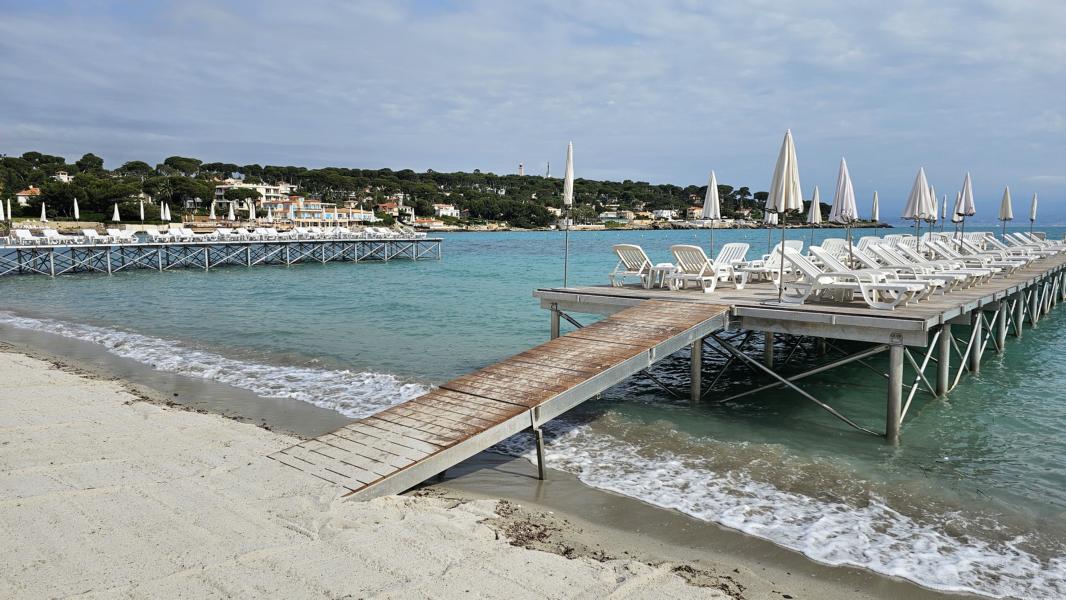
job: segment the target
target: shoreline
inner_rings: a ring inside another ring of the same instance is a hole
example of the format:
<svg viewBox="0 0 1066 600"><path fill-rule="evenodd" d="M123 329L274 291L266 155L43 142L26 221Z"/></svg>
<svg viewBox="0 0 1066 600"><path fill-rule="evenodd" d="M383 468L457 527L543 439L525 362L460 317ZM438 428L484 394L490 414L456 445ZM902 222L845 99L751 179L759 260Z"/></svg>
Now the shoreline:
<svg viewBox="0 0 1066 600"><path fill-rule="evenodd" d="M539 482L532 476L536 469L527 460L485 452L451 470L443 482L425 485L403 495L503 501L512 506L532 507L532 512L514 508L515 521L504 520L500 527L521 537L533 535L531 547L571 557L636 559L644 564L677 562L686 578L708 583L729 597L769 597L880 598L884 597L957 598L969 596L934 591L916 584L855 567L825 565L761 539L630 498L589 487L570 474L550 469L549 481ZM301 437L311 437L350 421L339 414L300 401L262 398L233 386L163 372L112 354L94 344L47 333L3 327L0 336L0 353L21 352L83 378L111 380L138 398L156 405L203 413ZM744 589L753 595L733 594ZM633 522L648 524L634 528Z"/></svg>

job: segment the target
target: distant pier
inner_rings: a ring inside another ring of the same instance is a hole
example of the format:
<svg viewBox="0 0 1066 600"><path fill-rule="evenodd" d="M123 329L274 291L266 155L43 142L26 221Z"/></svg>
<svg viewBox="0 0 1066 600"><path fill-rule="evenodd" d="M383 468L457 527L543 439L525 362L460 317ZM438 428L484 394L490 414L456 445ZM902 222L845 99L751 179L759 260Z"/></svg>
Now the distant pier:
<svg viewBox="0 0 1066 600"><path fill-rule="evenodd" d="M442 239L411 236L392 238L343 238L251 240L213 240L173 242L156 242L24 244L0 246L0 275L46 275L54 277L63 274L96 272L109 274L136 269L164 271L181 268L208 270L223 266L290 265L304 263L354 262L440 259Z"/></svg>

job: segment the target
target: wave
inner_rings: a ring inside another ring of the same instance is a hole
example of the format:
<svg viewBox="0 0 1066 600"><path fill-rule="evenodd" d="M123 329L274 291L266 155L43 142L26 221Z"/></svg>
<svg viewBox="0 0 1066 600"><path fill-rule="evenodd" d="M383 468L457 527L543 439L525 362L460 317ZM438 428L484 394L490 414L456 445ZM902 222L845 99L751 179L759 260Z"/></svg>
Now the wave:
<svg viewBox="0 0 1066 600"><path fill-rule="evenodd" d="M1035 598L1066 598L1066 560L1061 556L1044 560L1022 548L1030 541L1025 535L998 541L979 539L971 535L952 536L944 529L967 516L958 513L933 516L932 523L922 523L891 508L882 498L870 493L857 502L833 501L787 491L754 479L741 468L723 470L710 458L694 453L668 451L660 444L634 444L617 435L597 431L617 417L607 413L594 424L555 421L546 425L546 459L551 466L571 473L590 486L624 495L768 540L827 565L850 565L909 580L932 589L1000 597ZM516 436L497 445L495 450L535 461L535 451L529 436ZM721 450L741 454L747 451L740 446L728 445ZM631 423L614 423L616 433L631 427Z"/></svg>
<svg viewBox="0 0 1066 600"><path fill-rule="evenodd" d="M0 324L59 335L98 344L113 354L150 366L157 370L220 382L250 391L260 396L294 399L338 412L352 418L361 418L425 393L429 389L423 385L402 382L390 374L260 364L235 360L215 353L190 348L178 342L107 328L48 319L33 318L0 312Z"/></svg>

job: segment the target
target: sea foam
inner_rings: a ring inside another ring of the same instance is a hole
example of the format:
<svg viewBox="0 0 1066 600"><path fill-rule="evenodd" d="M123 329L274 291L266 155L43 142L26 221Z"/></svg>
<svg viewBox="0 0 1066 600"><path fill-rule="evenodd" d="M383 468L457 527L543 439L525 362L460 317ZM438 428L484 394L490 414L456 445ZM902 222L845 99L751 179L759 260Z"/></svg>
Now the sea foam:
<svg viewBox="0 0 1066 600"><path fill-rule="evenodd" d="M352 418L361 418L425 393L428 388L422 385L402 382L391 374L272 365L238 361L218 354L188 347L178 342L107 328L48 319L40 319L0 312L0 324L54 334L98 344L112 353L150 366L160 371L216 381L247 390L264 397L290 398L333 410Z"/></svg>

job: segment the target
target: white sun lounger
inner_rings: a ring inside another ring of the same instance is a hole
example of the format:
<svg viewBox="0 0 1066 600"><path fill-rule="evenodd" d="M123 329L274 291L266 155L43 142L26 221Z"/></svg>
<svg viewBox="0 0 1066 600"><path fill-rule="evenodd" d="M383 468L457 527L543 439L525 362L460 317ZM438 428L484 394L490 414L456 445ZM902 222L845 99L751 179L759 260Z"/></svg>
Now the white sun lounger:
<svg viewBox="0 0 1066 600"><path fill-rule="evenodd" d="M826 270L832 272L845 272L868 273L879 276L882 282L902 281L926 284L927 288L924 292L915 296L914 300L919 301L934 293L943 294L949 283L944 278L920 276L913 272L879 268L850 269L842 262L819 246L810 246L810 252L824 264Z"/></svg>
<svg viewBox="0 0 1066 600"><path fill-rule="evenodd" d="M635 277L639 279L643 287L650 288L652 283L651 274L652 263L645 252L640 246L629 244L617 244L613 246L613 250L620 259L614 269L609 275L610 284L615 287L623 287L626 277Z"/></svg>
<svg viewBox="0 0 1066 600"><path fill-rule="evenodd" d="M786 248L784 253L785 259L794 266L799 275L799 279L783 283L783 301L793 303L802 304L812 295L827 296L826 292L843 292L842 301L849 301L854 292L859 292L866 304L872 308L882 310L892 310L901 304L906 305L910 300L927 291L928 287L925 283L895 281L889 282L882 276L872 272L847 271L841 272L827 272L821 270L797 250Z"/></svg>
<svg viewBox="0 0 1066 600"><path fill-rule="evenodd" d="M745 276L734 269L733 262L740 260L747 248L738 248L747 244L737 244L738 247L730 248L722 263L710 260L706 255L702 247L693 245L677 245L671 246L671 251L675 258L678 270L665 276L671 290L683 289L691 282L696 283L706 294L714 291L718 281L732 280L737 289L743 288Z"/></svg>

